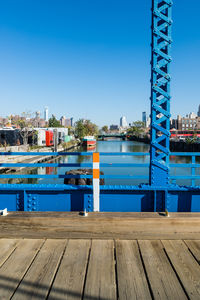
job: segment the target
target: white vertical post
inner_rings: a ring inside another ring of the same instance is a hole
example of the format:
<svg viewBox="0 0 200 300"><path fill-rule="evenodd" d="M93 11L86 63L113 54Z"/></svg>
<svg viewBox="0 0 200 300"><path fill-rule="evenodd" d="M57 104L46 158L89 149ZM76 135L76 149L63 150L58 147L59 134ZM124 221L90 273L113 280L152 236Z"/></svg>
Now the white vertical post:
<svg viewBox="0 0 200 300"><path fill-rule="evenodd" d="M100 182L99 183L100 179L99 160L99 153L93 153L93 211L99 212L99 203L100 187L99 188Z"/></svg>

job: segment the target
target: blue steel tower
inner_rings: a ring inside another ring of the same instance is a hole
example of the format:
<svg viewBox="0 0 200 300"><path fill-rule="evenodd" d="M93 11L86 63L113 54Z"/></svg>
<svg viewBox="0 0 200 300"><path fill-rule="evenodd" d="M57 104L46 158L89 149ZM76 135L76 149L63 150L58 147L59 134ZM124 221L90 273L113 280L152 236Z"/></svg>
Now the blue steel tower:
<svg viewBox="0 0 200 300"><path fill-rule="evenodd" d="M151 134L150 157L150 185L157 186L169 186L169 156L170 148L169 150L170 136L170 80L171 46L172 40L171 36L172 22L172 0L152 0L152 57L151 64L152 68L151 77Z"/></svg>

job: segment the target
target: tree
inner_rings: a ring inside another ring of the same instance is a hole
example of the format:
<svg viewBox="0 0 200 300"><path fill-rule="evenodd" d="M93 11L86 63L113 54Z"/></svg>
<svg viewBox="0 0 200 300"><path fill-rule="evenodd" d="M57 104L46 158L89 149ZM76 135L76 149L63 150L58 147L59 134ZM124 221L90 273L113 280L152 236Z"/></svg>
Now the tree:
<svg viewBox="0 0 200 300"><path fill-rule="evenodd" d="M134 124L127 130L127 134L132 135L138 136L143 133L144 133L144 122L140 121L136 121L132 123Z"/></svg>
<svg viewBox="0 0 200 300"><path fill-rule="evenodd" d="M62 126L61 126L60 121L56 119L55 115L51 115L53 116L49 119L49 127L54 127L52 128L57 127L64 127Z"/></svg>
<svg viewBox="0 0 200 300"><path fill-rule="evenodd" d="M20 127L20 131L19 131L21 136L23 140L23 144L26 145L28 144L28 137L32 135L33 128L32 125L29 120L25 119L21 119L16 122L19 127Z"/></svg>
<svg viewBox="0 0 200 300"><path fill-rule="evenodd" d="M106 133L108 133L108 127L109 126L105 125L102 127L102 131Z"/></svg>
<svg viewBox="0 0 200 300"><path fill-rule="evenodd" d="M84 138L84 136L91 135L97 135L98 133L98 129L97 125L96 125L89 120L79 119L75 124L75 135L80 139Z"/></svg>

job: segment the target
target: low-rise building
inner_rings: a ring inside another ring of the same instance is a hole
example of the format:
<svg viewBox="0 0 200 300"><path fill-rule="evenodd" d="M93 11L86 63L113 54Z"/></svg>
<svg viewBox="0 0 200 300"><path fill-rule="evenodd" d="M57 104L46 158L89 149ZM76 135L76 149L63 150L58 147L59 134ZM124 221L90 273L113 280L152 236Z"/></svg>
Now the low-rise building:
<svg viewBox="0 0 200 300"><path fill-rule="evenodd" d="M110 131L119 131L119 126L117 125L110 125Z"/></svg>
<svg viewBox="0 0 200 300"><path fill-rule="evenodd" d="M178 114L177 121L177 129L182 131L189 130L199 130L200 128L200 117L193 113L188 114L190 115L186 115L186 117L182 117L179 115ZM172 127L176 128L175 126Z"/></svg>

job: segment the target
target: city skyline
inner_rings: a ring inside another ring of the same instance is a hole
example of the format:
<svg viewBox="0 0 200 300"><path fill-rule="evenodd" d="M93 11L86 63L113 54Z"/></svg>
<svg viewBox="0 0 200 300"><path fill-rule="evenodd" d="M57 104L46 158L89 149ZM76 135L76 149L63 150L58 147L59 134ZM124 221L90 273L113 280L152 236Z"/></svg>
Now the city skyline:
<svg viewBox="0 0 200 300"><path fill-rule="evenodd" d="M109 123L112 114L112 123L117 123L120 116L125 115L128 120L141 120L141 112L146 111L149 115L150 101L150 48L151 34L150 30L151 20L151 1L108 1L103 0L99 3L89 0L87 3L79 0L77 2L61 0L57 6L54 0L37 1L32 2L21 0L17 2L9 0L1 3L0 19L2 47L0 49L0 54L2 63L0 71L1 87L0 95L1 103L1 114L5 116L9 114L11 103L14 113L19 114L30 107L33 112L37 111L40 105L48 105L56 116L61 116L67 110L76 120L80 118L89 119L100 126ZM187 6L187 0L174 3L173 11L174 20L173 29L172 65L171 108L172 117L190 111L195 111L200 101L198 97L198 80L200 73L200 60L198 56L200 49L200 42L198 29L200 25L198 14L200 6L199 0L192 0L193 5ZM98 110L93 104L97 104ZM185 18L189 22L184 22Z"/></svg>

